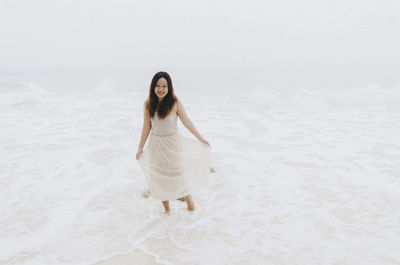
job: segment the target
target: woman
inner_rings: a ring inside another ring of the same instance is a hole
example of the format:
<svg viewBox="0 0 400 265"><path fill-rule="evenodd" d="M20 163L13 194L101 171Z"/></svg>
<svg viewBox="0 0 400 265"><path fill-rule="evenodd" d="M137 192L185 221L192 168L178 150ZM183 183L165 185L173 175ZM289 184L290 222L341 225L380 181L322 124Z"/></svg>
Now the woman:
<svg viewBox="0 0 400 265"><path fill-rule="evenodd" d="M171 79L168 73L164 72L158 72L154 76L151 82L149 95L144 104L144 120L141 137L136 156L136 158L144 174L152 196L161 200L166 213L170 212L169 204L169 200L184 197L187 204L188 210L193 211L195 207L190 193L207 182L209 173L210 145L199 133L187 115L182 103L175 95ZM179 117L182 123L199 141L182 136L178 131L177 122L177 117ZM149 141L143 151L143 148L150 133Z"/></svg>

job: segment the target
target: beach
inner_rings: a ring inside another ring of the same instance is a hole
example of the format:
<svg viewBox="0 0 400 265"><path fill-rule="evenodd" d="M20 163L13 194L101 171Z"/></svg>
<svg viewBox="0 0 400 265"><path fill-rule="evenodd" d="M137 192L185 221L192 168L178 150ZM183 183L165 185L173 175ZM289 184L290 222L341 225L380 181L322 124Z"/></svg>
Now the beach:
<svg viewBox="0 0 400 265"><path fill-rule="evenodd" d="M95 263L95 265L110 265L114 264L123 265L128 265L134 263L134 264L143 265L159 265L160 263L155 262L154 258L150 255L147 255L142 252L135 250L128 254L117 256Z"/></svg>
<svg viewBox="0 0 400 265"><path fill-rule="evenodd" d="M362 264L369 265L400 264L400 137L400 96L397 89L374 84L350 89L325 90L305 88L290 90L257 87L244 97L243 92L231 93L226 89L213 93L195 89L186 91L178 84L175 88L195 126L211 145L211 166L215 171L209 175L209 185L192 195L196 205L195 212L187 211L185 202L171 201L171 214L165 214L161 202L141 196L147 185L135 158L141 132L143 103L147 95L148 85L127 89L133 82L123 79L129 85L112 84L111 77L101 85L86 79L76 81L76 86L56 86L64 80L18 82L30 74L15 76L2 72L0 108L0 175L1 218L0 265L72 264L76 265L171 264L331 264L339 265ZM193 137L178 120L179 129L186 137Z"/></svg>

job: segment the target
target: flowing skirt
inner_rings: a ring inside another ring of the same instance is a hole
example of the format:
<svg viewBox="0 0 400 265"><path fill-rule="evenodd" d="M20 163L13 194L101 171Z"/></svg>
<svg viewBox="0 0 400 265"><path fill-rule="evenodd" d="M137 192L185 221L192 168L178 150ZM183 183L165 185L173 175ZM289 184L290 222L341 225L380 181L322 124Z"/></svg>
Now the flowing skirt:
<svg viewBox="0 0 400 265"><path fill-rule="evenodd" d="M210 148L208 145L193 139L183 136L177 131L168 135L158 135L152 132L150 133L147 145L139 159L137 160L143 172L152 196L163 201L172 200L192 194L192 192L198 190L208 183L208 177L210 173Z"/></svg>

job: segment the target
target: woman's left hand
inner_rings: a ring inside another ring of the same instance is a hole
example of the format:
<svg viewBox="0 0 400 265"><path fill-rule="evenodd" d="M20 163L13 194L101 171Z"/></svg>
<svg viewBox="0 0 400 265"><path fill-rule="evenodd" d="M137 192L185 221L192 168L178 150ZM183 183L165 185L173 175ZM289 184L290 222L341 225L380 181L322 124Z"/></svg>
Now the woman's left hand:
<svg viewBox="0 0 400 265"><path fill-rule="evenodd" d="M209 143L206 139L202 138L200 139L199 140L199 141L206 144L210 147L211 147Z"/></svg>

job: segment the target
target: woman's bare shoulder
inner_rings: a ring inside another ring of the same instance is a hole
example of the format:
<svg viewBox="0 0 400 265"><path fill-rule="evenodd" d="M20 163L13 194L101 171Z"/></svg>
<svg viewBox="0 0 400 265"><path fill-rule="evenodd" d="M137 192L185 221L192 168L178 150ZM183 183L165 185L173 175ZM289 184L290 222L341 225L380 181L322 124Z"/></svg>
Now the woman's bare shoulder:
<svg viewBox="0 0 400 265"><path fill-rule="evenodd" d="M176 102L174 104L173 108L176 114L177 113L178 115L179 108L179 104L180 106L181 102L177 96L176 98Z"/></svg>

